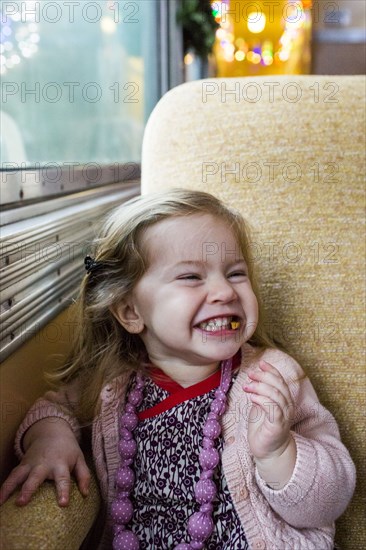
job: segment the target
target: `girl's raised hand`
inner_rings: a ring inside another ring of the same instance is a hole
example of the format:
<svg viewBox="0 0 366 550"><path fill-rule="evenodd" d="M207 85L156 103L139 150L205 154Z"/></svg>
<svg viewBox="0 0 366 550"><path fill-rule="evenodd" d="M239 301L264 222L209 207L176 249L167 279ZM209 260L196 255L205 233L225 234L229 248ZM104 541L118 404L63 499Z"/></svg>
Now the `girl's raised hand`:
<svg viewBox="0 0 366 550"><path fill-rule="evenodd" d="M275 367L261 359L259 366L260 370L251 371L247 374L252 381L242 388L249 394L253 404L249 413L248 440L251 452L257 460L274 458L282 454L291 441L290 430L292 422L294 408L289 388L283 377Z"/></svg>
<svg viewBox="0 0 366 550"><path fill-rule="evenodd" d="M70 473L73 472L77 480L80 491L85 497L88 493L88 489L90 481L90 473L81 450L73 432L64 420L57 418L39 420L27 431L24 439L26 451L21 462L10 474L3 484L0 491L0 505L4 503L17 487L22 486L16 501L17 505L26 505L41 484L47 479L54 480L56 485L57 498L59 506L67 506L69 501L70 485Z"/></svg>

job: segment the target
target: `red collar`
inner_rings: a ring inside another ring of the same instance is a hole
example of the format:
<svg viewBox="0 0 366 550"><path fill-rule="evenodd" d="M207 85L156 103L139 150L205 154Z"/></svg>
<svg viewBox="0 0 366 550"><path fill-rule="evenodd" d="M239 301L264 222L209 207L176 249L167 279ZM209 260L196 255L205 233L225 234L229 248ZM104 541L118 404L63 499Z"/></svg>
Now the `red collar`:
<svg viewBox="0 0 366 550"><path fill-rule="evenodd" d="M144 411L138 413L139 420L143 420L152 417L165 411L178 404L204 394L219 386L221 377L221 370L218 370L206 379L191 386L185 388L176 382L167 375L158 367L152 365L149 369L151 377L155 384L169 393L169 396L156 405ZM233 370L235 370L241 365L241 349L233 356Z"/></svg>

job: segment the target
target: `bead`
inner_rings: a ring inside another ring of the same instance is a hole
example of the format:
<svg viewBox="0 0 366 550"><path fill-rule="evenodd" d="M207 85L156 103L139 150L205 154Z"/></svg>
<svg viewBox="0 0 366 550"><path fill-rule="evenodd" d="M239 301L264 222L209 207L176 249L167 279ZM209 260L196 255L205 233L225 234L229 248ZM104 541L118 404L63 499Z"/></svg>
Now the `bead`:
<svg viewBox="0 0 366 550"><path fill-rule="evenodd" d="M226 395L224 391L223 391L220 386L216 391L215 394L215 399L219 401L226 401Z"/></svg>
<svg viewBox="0 0 366 550"><path fill-rule="evenodd" d="M191 550L191 545L186 543L181 543L174 547L174 550Z"/></svg>
<svg viewBox="0 0 366 550"><path fill-rule="evenodd" d="M125 413L122 415L121 422L121 426L127 429L132 431L137 427L138 423L138 416L134 413Z"/></svg>
<svg viewBox="0 0 366 550"><path fill-rule="evenodd" d="M135 455L137 450L137 446L135 440L131 439L132 440L125 440L121 439L118 445L119 451L122 457L131 458Z"/></svg>
<svg viewBox="0 0 366 550"><path fill-rule="evenodd" d="M212 519L209 515L200 512L196 512L189 518L188 522L188 526L187 530L190 536L198 542L202 542L208 538L212 533L214 529L214 524Z"/></svg>
<svg viewBox="0 0 366 550"><path fill-rule="evenodd" d="M140 547L138 539L135 534L131 531L123 531L116 536L113 541L113 550L139 550Z"/></svg>
<svg viewBox="0 0 366 550"><path fill-rule="evenodd" d="M142 401L143 397L143 395L141 391L133 390L130 394L128 399L129 403L135 406L139 406Z"/></svg>
<svg viewBox="0 0 366 550"><path fill-rule="evenodd" d="M202 468L209 469L213 469L218 465L219 461L219 455L218 451L214 448L210 449L202 449L199 455L199 461Z"/></svg>
<svg viewBox="0 0 366 550"><path fill-rule="evenodd" d="M202 445L204 449L210 449L214 447L214 440L207 437L204 437L203 440Z"/></svg>
<svg viewBox="0 0 366 550"><path fill-rule="evenodd" d="M130 413L134 413L135 411L135 407L131 404L127 402L125 406L125 412Z"/></svg>
<svg viewBox="0 0 366 550"><path fill-rule="evenodd" d="M211 411L216 414L219 415L222 413L223 405L221 402L217 401L213 401L211 405Z"/></svg>
<svg viewBox="0 0 366 550"><path fill-rule="evenodd" d="M111 516L116 523L120 523L127 524L132 519L133 515L133 506L131 501L127 498L123 499L118 499L113 502L111 506Z"/></svg>
<svg viewBox="0 0 366 550"><path fill-rule="evenodd" d="M190 548L193 550L200 550L204 548L204 543L202 542L192 542Z"/></svg>
<svg viewBox="0 0 366 550"><path fill-rule="evenodd" d="M216 484L210 479L205 479L203 480L199 480L195 487L195 496L197 501L201 504L208 503L213 501L217 493Z"/></svg>
<svg viewBox="0 0 366 550"><path fill-rule="evenodd" d="M127 428L121 427L120 430L120 437L125 440L129 440L133 439L133 435L132 434Z"/></svg>
<svg viewBox="0 0 366 550"><path fill-rule="evenodd" d="M131 491L133 488L135 480L135 475L133 471L130 467L126 466L123 466L118 469L116 481L119 488L123 491Z"/></svg>
<svg viewBox="0 0 366 550"><path fill-rule="evenodd" d="M216 438L220 435L221 431L221 426L219 422L215 419L211 419L207 420L203 428L203 432L204 436L212 438Z"/></svg>

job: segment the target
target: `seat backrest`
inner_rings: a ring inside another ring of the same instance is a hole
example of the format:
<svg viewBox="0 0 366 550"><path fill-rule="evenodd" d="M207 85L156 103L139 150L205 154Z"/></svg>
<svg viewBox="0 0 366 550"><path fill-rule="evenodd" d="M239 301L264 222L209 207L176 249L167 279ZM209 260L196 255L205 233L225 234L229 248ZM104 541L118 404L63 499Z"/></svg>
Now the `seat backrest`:
<svg viewBox="0 0 366 550"><path fill-rule="evenodd" d="M362 517L362 486L366 435L363 414L365 399L364 371L365 365L364 347L365 309L364 171L365 153L365 77L278 76L261 78L213 79L186 83L168 92L157 105L150 118L145 132L142 160L142 193L173 187L195 188L211 192L241 211L252 227L252 255L259 267L263 300L269 319L269 330L286 345L287 350L297 358L311 378L321 401L334 415L339 423L342 438L358 467L359 483L353 502L337 524L337 541L344 550L361 549L365 540L365 524Z"/></svg>

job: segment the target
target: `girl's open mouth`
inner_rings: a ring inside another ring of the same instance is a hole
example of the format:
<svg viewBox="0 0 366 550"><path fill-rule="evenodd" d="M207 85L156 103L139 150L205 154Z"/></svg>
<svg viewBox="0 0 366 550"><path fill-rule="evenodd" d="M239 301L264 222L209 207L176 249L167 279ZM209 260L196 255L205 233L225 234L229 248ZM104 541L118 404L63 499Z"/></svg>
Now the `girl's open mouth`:
<svg viewBox="0 0 366 550"><path fill-rule="evenodd" d="M211 319L208 321L199 323L196 327L200 329L209 332L220 332L228 330L239 330L241 325L240 319L236 316L230 316L226 317L219 317Z"/></svg>

